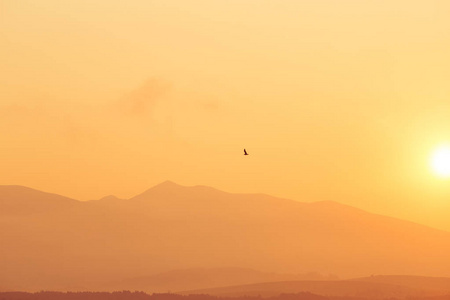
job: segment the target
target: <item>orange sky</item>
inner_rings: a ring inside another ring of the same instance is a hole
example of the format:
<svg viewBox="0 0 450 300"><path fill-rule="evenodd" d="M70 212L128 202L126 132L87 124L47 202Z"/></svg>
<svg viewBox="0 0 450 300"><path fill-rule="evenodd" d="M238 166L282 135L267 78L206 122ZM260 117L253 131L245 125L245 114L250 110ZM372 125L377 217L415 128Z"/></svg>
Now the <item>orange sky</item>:
<svg viewBox="0 0 450 300"><path fill-rule="evenodd" d="M379 213L395 216L450 230L450 181L434 177L429 168L430 153L440 144L450 141L450 2L443 0L312 0L256 1L230 0L154 1L142 0L116 1L0 0L0 184L20 184L84 200L99 198L108 194L130 197L166 179L185 185L208 185L232 192L260 192L303 201L334 200ZM244 147L251 153L247 158L242 155Z"/></svg>

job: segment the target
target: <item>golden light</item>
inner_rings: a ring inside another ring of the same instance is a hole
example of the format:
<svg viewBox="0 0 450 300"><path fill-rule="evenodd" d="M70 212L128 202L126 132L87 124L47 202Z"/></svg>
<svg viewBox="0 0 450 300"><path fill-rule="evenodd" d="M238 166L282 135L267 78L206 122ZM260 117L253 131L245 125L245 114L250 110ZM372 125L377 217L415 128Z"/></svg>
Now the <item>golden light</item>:
<svg viewBox="0 0 450 300"><path fill-rule="evenodd" d="M431 160L431 165L433 170L435 174L441 177L450 177L450 146L441 146L434 151Z"/></svg>

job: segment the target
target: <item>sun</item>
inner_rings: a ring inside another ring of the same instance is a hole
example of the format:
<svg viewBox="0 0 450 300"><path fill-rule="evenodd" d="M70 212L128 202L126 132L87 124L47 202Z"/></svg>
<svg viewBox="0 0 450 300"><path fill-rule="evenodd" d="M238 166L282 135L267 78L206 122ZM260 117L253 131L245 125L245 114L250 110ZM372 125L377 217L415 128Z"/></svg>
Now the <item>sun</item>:
<svg viewBox="0 0 450 300"><path fill-rule="evenodd" d="M433 171L437 176L446 178L450 177L450 146L441 146L434 151L431 158L431 166L433 170Z"/></svg>

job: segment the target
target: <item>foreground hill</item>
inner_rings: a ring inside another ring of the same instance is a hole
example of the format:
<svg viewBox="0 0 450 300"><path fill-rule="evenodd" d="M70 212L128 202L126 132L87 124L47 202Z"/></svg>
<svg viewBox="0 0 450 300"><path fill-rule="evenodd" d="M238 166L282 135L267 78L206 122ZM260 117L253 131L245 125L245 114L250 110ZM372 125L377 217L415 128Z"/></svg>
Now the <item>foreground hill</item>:
<svg viewBox="0 0 450 300"><path fill-rule="evenodd" d="M168 294L147 294L140 292L121 291L112 293L100 292L70 292L66 293L58 292L42 292L34 293L14 292L0 293L0 299L17 300L100 300L154 300L261 300L262 298L258 296L230 297L220 297L208 295L181 295L166 293ZM291 294L284 294L274 297L264 298L268 300L368 300L371 298L351 297L342 297L322 296L304 292ZM446 296L430 297L426 297L414 298L414 300L450 300L450 295L444 295ZM397 298L391 298L391 300L399 299Z"/></svg>
<svg viewBox="0 0 450 300"><path fill-rule="evenodd" d="M450 233L409 222L370 213L334 202L305 203L257 194L233 194L202 186L184 187L168 181L127 200L111 197L96 201L83 202L22 187L0 186L0 282L11 289L26 290L58 289L63 290L97 290L109 282L147 276L178 269L234 267L281 273L303 273L313 271L325 274L337 274L343 277L355 277L370 274L407 274L441 276L450 276ZM215 286L192 286L192 288L206 288Z"/></svg>
<svg viewBox="0 0 450 300"><path fill-rule="evenodd" d="M66 293L58 292L40 292L36 293L14 292L0 293L0 299L17 300L103 300L165 300L242 300L238 298L218 298L213 296L203 295L193 295L185 296L174 294L153 294L151 295L140 292L120 291L122 292L114 292L110 293L102 292L80 292L76 293L70 292ZM320 296L307 293L301 293L293 295L283 295L270 300L332 300L332 298L327 298ZM246 298L241 299L244 300L258 300L261 298ZM343 299L335 299L339 300Z"/></svg>

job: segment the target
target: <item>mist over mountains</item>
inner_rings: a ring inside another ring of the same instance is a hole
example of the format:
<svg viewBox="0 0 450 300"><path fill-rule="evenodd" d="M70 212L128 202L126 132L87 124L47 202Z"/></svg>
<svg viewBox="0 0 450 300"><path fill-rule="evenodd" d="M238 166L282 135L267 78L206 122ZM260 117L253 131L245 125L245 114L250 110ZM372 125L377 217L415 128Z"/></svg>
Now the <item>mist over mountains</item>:
<svg viewBox="0 0 450 300"><path fill-rule="evenodd" d="M31 291L38 290L90 290L113 289L110 283L129 282L142 286L153 286L154 290L173 287L184 290L253 283L265 281L296 280L295 276L277 280L277 274L304 274L310 272L325 274L336 274L342 278L365 276L373 274L397 274L439 276L450 276L450 233L410 222L371 213L335 202L306 203L259 194L232 194L204 186L186 187L170 182L164 182L130 199L119 199L111 196L96 200L84 202L19 186L0 186L0 280L2 289ZM226 278L218 281L211 280L202 287L180 282L169 276L176 284L164 284L159 275L176 270L210 269L207 277L213 278L224 268L261 271L245 277L245 281L234 280L240 271L231 272ZM263 278L268 273L273 275Z"/></svg>

